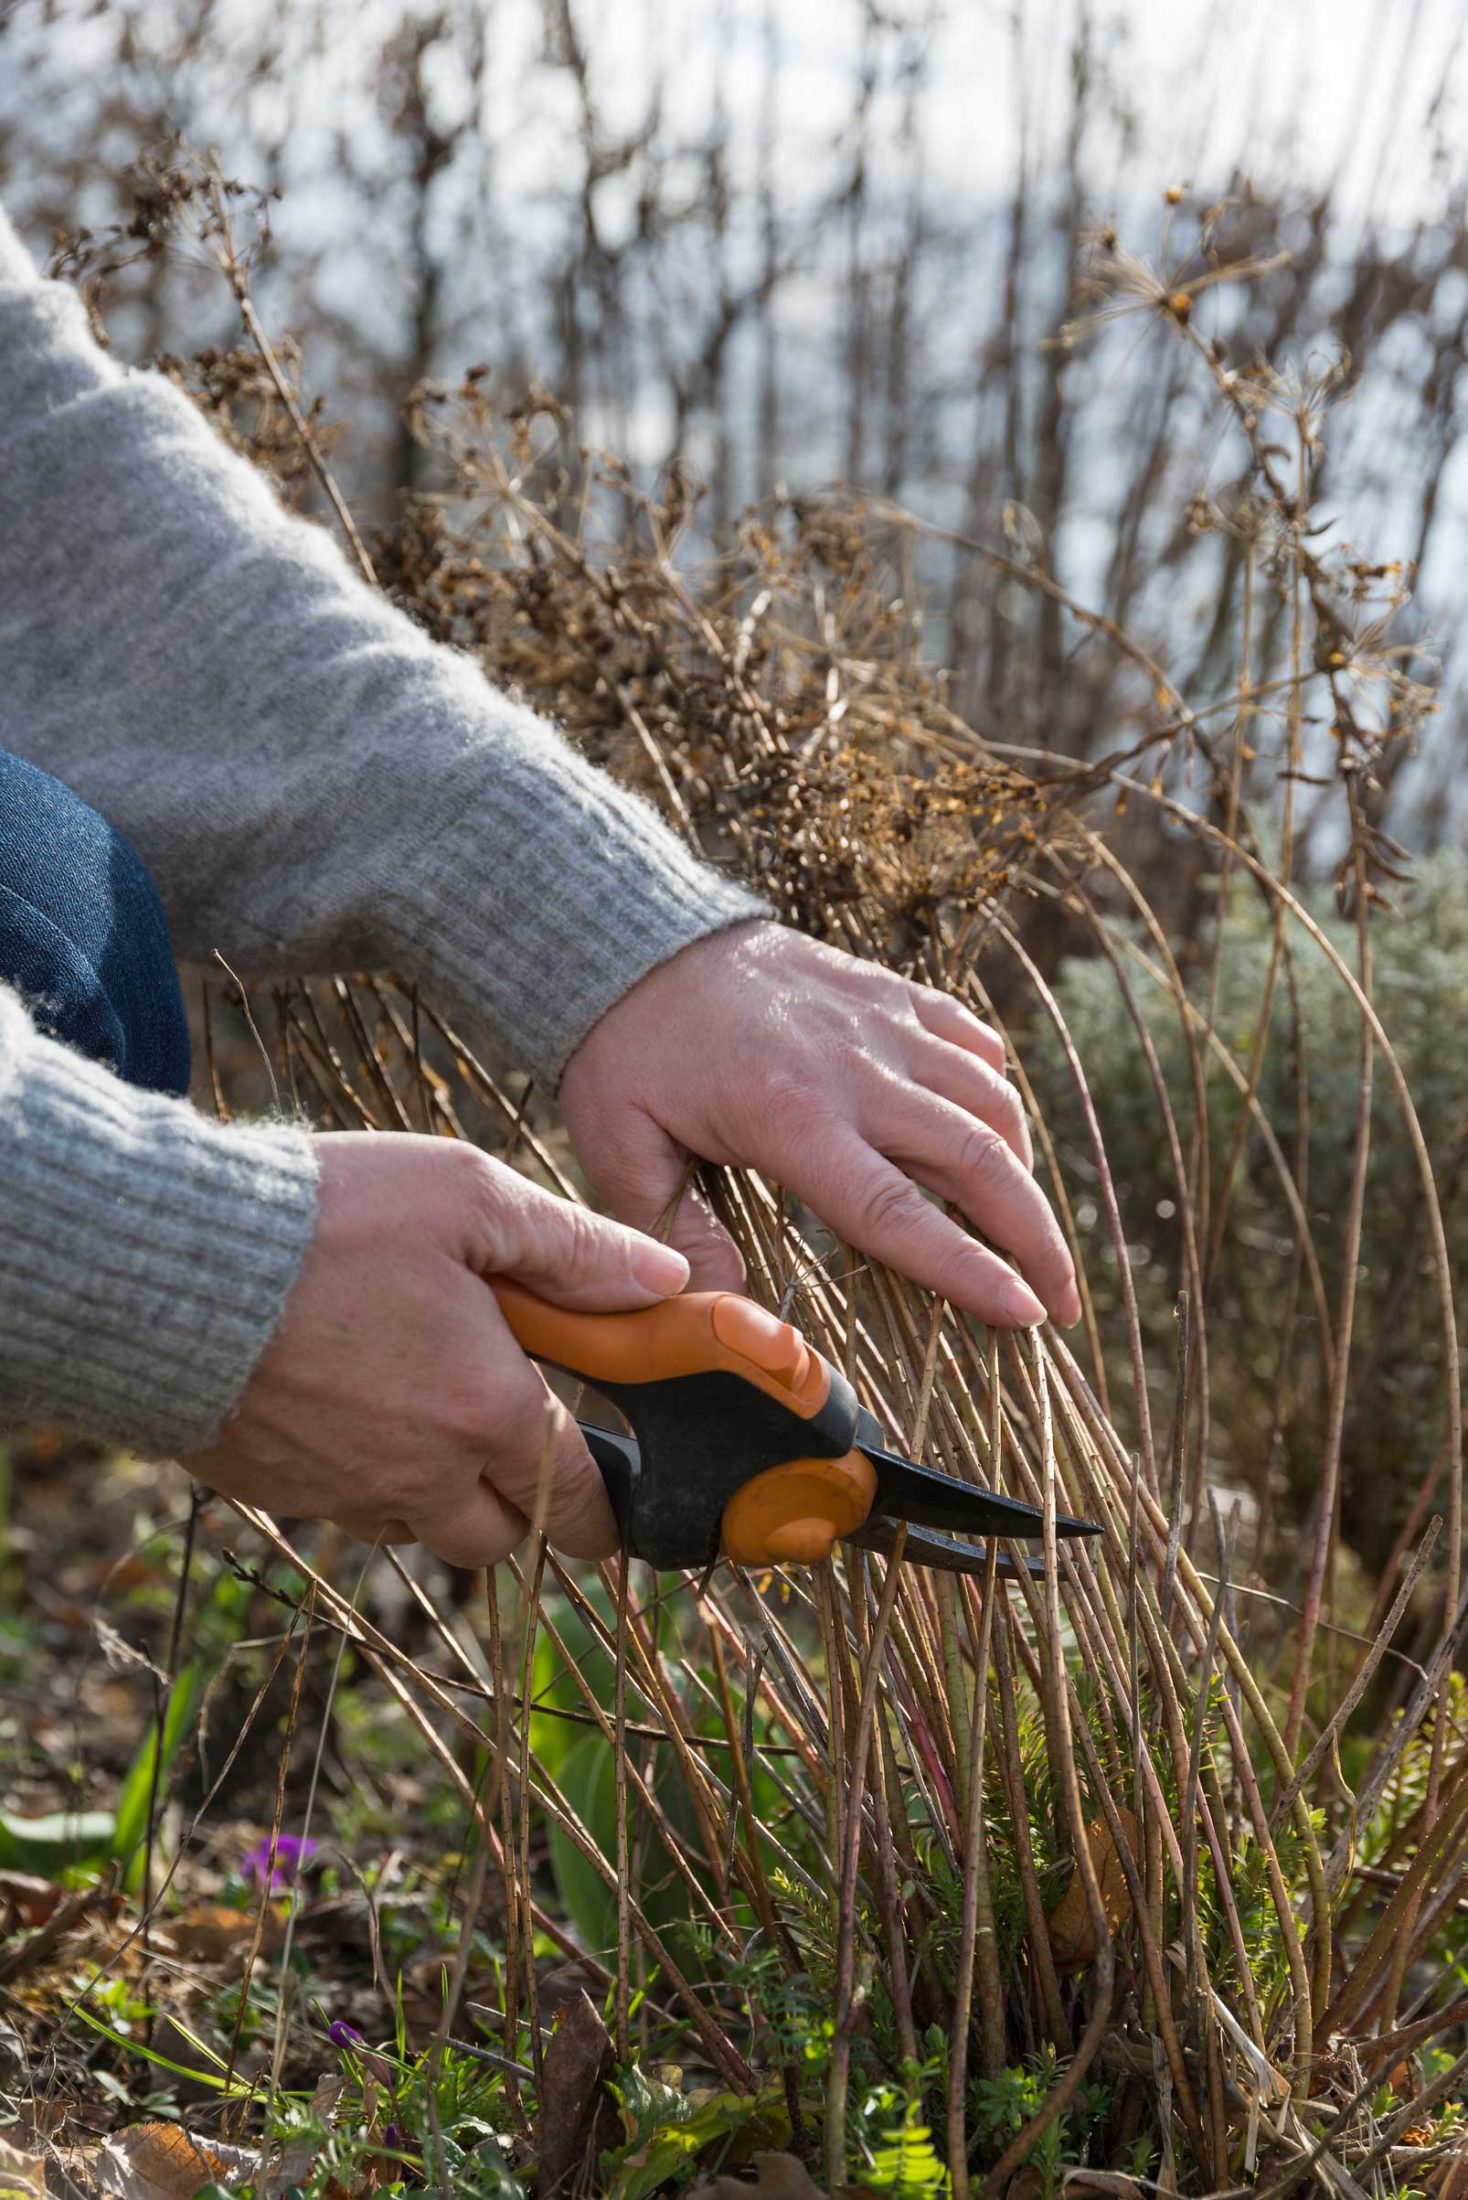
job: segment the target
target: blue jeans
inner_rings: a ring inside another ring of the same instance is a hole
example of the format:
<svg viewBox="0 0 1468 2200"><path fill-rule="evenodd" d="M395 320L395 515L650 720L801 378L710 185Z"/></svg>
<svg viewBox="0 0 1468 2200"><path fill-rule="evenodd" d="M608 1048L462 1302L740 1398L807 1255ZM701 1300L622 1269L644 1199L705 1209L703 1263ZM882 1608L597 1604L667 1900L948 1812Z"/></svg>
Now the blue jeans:
<svg viewBox="0 0 1468 2200"><path fill-rule="evenodd" d="M143 1089L182 1095L189 1085L192 1046L166 919L154 885L136 852L98 813L54 777L0 749L0 980L17 988L41 1029Z"/></svg>

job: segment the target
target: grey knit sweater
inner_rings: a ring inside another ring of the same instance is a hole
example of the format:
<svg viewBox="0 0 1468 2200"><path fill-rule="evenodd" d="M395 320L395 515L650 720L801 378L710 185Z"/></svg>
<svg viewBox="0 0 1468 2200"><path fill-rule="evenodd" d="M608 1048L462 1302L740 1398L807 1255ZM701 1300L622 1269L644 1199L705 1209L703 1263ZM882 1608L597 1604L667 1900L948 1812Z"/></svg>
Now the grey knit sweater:
<svg viewBox="0 0 1468 2200"><path fill-rule="evenodd" d="M393 965L468 1027L491 1031L549 1083L602 1012L649 969L694 939L761 906L686 853L647 808L581 762L544 723L488 686L472 664L427 640L358 580L325 532L284 512L266 485L161 377L121 370L91 339L77 298L38 273L0 213L0 744L69 783L130 838L160 885L179 952L255 975ZM238 1394L276 1323L314 1226L312 1142L295 1127L220 1127L183 1103L141 1095L39 1033L14 993L0 985L0 1427L58 1422L159 1457L207 1443Z"/></svg>

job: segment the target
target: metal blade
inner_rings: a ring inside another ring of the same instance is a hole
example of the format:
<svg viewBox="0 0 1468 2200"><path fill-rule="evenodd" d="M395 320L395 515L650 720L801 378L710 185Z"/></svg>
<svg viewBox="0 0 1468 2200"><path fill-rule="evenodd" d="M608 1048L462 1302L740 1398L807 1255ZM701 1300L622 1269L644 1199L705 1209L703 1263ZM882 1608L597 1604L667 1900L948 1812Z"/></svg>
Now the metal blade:
<svg viewBox="0 0 1468 2200"><path fill-rule="evenodd" d="M1012 1539L1035 1540L1043 1533L1043 1513L1038 1507L962 1481L862 1441L861 1448L877 1468L878 1486L872 1514L960 1534L991 1535ZM1060 1513L1056 1519L1056 1536L1066 1538L1100 1534L1100 1525Z"/></svg>
<svg viewBox="0 0 1468 2200"><path fill-rule="evenodd" d="M634 1491L640 1468L640 1455L637 1442L628 1435L582 1420L577 1423L592 1457L602 1474L617 1523L625 1542L630 1521Z"/></svg>
<svg viewBox="0 0 1468 2200"><path fill-rule="evenodd" d="M909 1522L902 1555L904 1561L959 1574L982 1575L987 1571L988 1555L984 1545L965 1542ZM846 1535L844 1542L891 1557L900 1523L892 1519L872 1516L862 1527ZM995 1572L999 1580L1016 1580L1022 1571L1038 1578L1044 1575L1043 1558L1026 1556L1018 1562L1007 1553L1000 1551Z"/></svg>

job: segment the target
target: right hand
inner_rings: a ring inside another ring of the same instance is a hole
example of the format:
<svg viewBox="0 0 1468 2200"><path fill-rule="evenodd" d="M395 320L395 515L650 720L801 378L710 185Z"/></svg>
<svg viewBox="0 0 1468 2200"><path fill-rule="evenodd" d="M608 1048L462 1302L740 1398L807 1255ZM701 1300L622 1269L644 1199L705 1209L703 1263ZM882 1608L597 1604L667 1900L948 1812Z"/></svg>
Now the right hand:
<svg viewBox="0 0 1468 2200"><path fill-rule="evenodd" d="M426 1136L346 1133L319 1135L320 1184L315 1236L272 1339L213 1445L183 1462L190 1474L223 1493L275 1513L332 1520L365 1541L421 1540L447 1563L472 1568L495 1565L515 1548L538 1516L552 1545L573 1557L598 1558L617 1548L617 1532L601 1477L567 1411L550 1394L504 1322L485 1278L508 1276L560 1305L590 1311L640 1309L680 1290L689 1273L683 1256L632 1229L550 1194L466 1144Z"/></svg>

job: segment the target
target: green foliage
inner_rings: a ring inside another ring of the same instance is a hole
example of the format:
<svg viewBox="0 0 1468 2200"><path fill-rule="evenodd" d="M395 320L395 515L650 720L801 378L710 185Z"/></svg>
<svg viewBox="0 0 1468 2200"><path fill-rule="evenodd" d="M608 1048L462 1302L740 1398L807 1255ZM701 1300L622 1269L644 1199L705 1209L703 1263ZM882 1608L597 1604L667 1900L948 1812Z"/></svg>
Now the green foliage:
<svg viewBox="0 0 1468 2200"><path fill-rule="evenodd" d="M192 1654L168 1688L161 1725L150 1705L143 1733L110 1809L67 1810L30 1818L0 1811L0 1867L45 1875L59 1882L87 1879L115 1862L123 1867L123 1886L133 1895L142 1887L150 1804L166 1795L169 1776L189 1741L208 1680L246 1627L250 1589L222 1565L200 1584L190 1611L189 1647ZM158 1620L171 1616L175 1592L170 1581L174 1551L166 1541L151 1533L140 1538L138 1553L157 1562L155 1568L142 1570L142 1586L130 1592L128 1609Z"/></svg>
<svg viewBox="0 0 1468 2200"><path fill-rule="evenodd" d="M125 1976L109 1974L93 1964L81 1986L92 2008L101 2012L116 2032L128 2036L153 2013L150 2005Z"/></svg>
<svg viewBox="0 0 1468 2200"><path fill-rule="evenodd" d="M971 2129L983 2158L994 2161L1039 2110L1062 2074L1063 2066L1049 2044L1022 2065L1008 2068L996 2079L979 2079L971 2089ZM1041 2177L1043 2200L1050 2200L1060 2190L1063 2168L1083 2161L1088 2133L1104 2119L1109 2093L1103 2084L1082 2084L1069 2107L1046 2127L1029 2155L1027 2165Z"/></svg>
<svg viewBox="0 0 1468 2200"><path fill-rule="evenodd" d="M1270 1889L1267 1859L1252 1831L1243 1825L1237 1831L1231 1857L1230 1887L1256 1996L1265 2007L1284 1990L1288 1977L1288 1962ZM1236 1982L1239 1968L1232 1933L1217 1898L1216 1877L1211 1855L1200 1845L1198 1868L1200 1910L1211 1977L1220 1982ZM1304 1839L1293 1819L1288 1817L1275 1832L1275 1846L1283 1878L1300 1903L1307 1885Z"/></svg>
<svg viewBox="0 0 1468 2200"><path fill-rule="evenodd" d="M33 1631L21 1614L7 1609L0 1602L0 1686L20 1679L31 1650Z"/></svg>
<svg viewBox="0 0 1468 2200"><path fill-rule="evenodd" d="M857 2177L856 2184L876 2192L896 2196L896 2200L930 2200L930 2196L949 2194L952 2186L948 2169L934 2150L931 2132L922 2119L922 2110L916 2101L910 2102L900 2124L888 2134L874 2150L871 2166Z"/></svg>
<svg viewBox="0 0 1468 2200"><path fill-rule="evenodd" d="M151 1723L121 1784L114 1810L65 1811L29 1819L0 1811L0 1866L49 1876L59 1881L92 1875L114 1860L124 1866L124 1885L133 1893L141 1886L145 1856L149 1805L154 1795L160 1740L157 1723ZM187 1735L202 1692L203 1676L198 1664L183 1668L170 1692L162 1722L161 1765L156 1784L159 1793Z"/></svg>
<svg viewBox="0 0 1468 2200"><path fill-rule="evenodd" d="M606 1648L578 1612L556 1600L550 1608L565 1654L546 1632L537 1641L533 1670L532 1747L610 1868L616 1861L616 1764L601 1728L586 1728L555 1712L585 1711L585 1694L567 1663L572 1660L608 1716L615 1703L615 1668ZM669 1936L681 1959L700 1976L723 1957L706 1942L704 1920L656 1825L633 1801L630 1831L639 1904L654 1927ZM590 1950L603 1956L615 1948L617 1908L614 1886L561 1825L550 1822L547 1842L557 1890L563 1909ZM658 1809L696 1874L704 1845L702 1830L673 1746L632 1744L639 1773L652 1787ZM714 1675L700 1670L686 1708L693 1734L718 1743L728 1741L722 1716L714 1710ZM757 1817L762 1826L774 1826L784 1813L778 1789L756 1760L769 1725L762 1710L755 1720L756 1762L751 1779ZM731 1889L730 1910L747 1931L756 1920L738 1889ZM599 1585L591 1597L610 1627L615 1618ZM742 1695L736 1683L730 1687L737 1721L745 1716ZM774 1851L766 1844L766 1871L774 1869Z"/></svg>
<svg viewBox="0 0 1468 2200"><path fill-rule="evenodd" d="M744 2001L757 2018L762 2055L769 2061L799 2073L797 2082L817 2083L827 2064L834 2027L830 2018L830 1991L806 1972L790 1974L777 1950L758 1940L748 1944L742 1959L723 1962L723 1977L733 1994Z"/></svg>
<svg viewBox="0 0 1468 2200"><path fill-rule="evenodd" d="M320 2098L283 2100L277 2111L273 2136L282 2161L297 2171L291 2186L301 2200L338 2200L342 2193L364 2189L364 2179L377 2194L440 2188L440 2168L448 2190L480 2200L525 2200L525 2188L508 2168L503 2077L449 2042L440 2053L404 2054L400 2040L395 2048L341 2049L341 2086L327 2114Z"/></svg>
<svg viewBox="0 0 1468 2200"><path fill-rule="evenodd" d="M717 2168L728 2157L732 2140L741 2136L751 2145L779 2145L788 2137L789 2125L782 2101L774 2095L745 2096L723 2091L686 2092L633 2064L622 2071L612 2088L621 2108L627 2136L623 2145L602 2155L605 2200L651 2200L651 2195L686 2184L706 2155L709 2168Z"/></svg>
<svg viewBox="0 0 1468 2200"><path fill-rule="evenodd" d="M1375 1812L1358 1834L1361 1860L1369 1864L1378 1862L1400 1826L1407 1822L1425 1801L1430 1779L1436 1724L1435 1713L1404 1746ZM1447 1715L1450 1735L1462 1733L1468 1717L1468 1676L1456 1671L1448 1676ZM1402 1713L1394 1714L1393 1725L1399 1727Z"/></svg>
<svg viewBox="0 0 1468 2200"><path fill-rule="evenodd" d="M1353 1364L1374 1374L1352 1397L1343 1494L1347 1531L1360 1549L1380 1549L1442 1439L1440 1320L1427 1267L1423 1196L1391 1080L1378 1062ZM1373 999L1403 1067L1440 1184L1451 1184L1468 1107L1468 876L1458 859L1434 859L1373 920ZM1166 1335L1171 1303L1184 1278L1175 1183L1152 1081L1111 967L1101 957L1075 957L1064 964L1054 991L1083 1063L1117 1190L1145 1331ZM1293 1004L1297 1004L1307 1080L1308 1213L1331 1306L1340 1292L1340 1219L1346 1210L1357 1101L1361 1021L1347 988L1297 926L1288 929L1294 963L1277 987L1258 1098L1292 1166L1300 1120ZM1248 1138L1210 1304L1215 1440L1231 1446L1230 1477L1260 1487L1293 1227L1277 1175L1256 1132ZM1228 899L1215 1031L1245 1073L1256 1040L1272 939L1272 917L1251 883L1236 877ZM1326 1393L1312 1305L1302 1299L1283 1465L1297 1508L1307 1507L1317 1474ZM1121 966L1156 1050L1186 1155L1194 1133L1194 1088L1178 1003L1124 952ZM1049 1024L1038 1020L1026 1042L1026 1065L1073 1185L1096 1182L1068 1068ZM1209 1141L1216 1197L1242 1104L1234 1082L1204 1048ZM1089 1271L1103 1314L1115 1308L1115 1264L1099 1199L1081 1194L1075 1205ZM1324 891L1306 895L1307 906L1349 968L1356 966L1355 932ZM1455 1276L1468 1272L1468 1203L1448 1199L1446 1221ZM1187 981L1195 1008L1206 1009L1212 946L1206 934ZM1121 926L1153 961L1150 941Z"/></svg>
<svg viewBox="0 0 1468 2200"><path fill-rule="evenodd" d="M149 1812L154 1796L164 1794L167 1776L190 1729L203 1691L203 1668L195 1661L180 1670L168 1694L160 1729L157 1721L151 1724L119 1791L110 1853L124 1866L124 1882L131 1893L141 1889L145 1862Z"/></svg>

